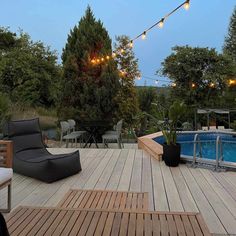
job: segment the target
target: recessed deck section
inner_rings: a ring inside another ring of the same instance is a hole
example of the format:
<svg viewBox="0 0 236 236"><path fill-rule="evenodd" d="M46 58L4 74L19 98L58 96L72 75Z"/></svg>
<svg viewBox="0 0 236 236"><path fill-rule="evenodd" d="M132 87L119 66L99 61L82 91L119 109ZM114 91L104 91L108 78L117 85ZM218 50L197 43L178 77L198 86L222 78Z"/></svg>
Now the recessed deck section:
<svg viewBox="0 0 236 236"><path fill-rule="evenodd" d="M18 174L14 174L13 181L13 190L12 203L14 208L20 205L28 206L49 207L55 207L63 198L70 189L88 189L111 190L139 192L148 192L149 196L149 210L173 212L200 212L202 215L211 233L224 235L236 233L236 173L232 172L214 172L210 170L196 168L191 168L186 165L181 165L175 168L169 168L162 162L156 160L143 150L131 149L81 149L81 159L83 170L78 174L51 184L47 184ZM0 205L4 204L6 199L6 192L0 191ZM59 153L71 151L71 149L49 149L53 153Z"/></svg>

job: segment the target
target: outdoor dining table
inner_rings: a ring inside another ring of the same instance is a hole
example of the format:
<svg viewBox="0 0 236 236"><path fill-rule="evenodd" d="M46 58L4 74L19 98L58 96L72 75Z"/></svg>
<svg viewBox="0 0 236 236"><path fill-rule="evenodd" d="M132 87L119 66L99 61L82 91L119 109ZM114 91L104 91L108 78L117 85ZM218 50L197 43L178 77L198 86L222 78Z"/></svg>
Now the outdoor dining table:
<svg viewBox="0 0 236 236"><path fill-rule="evenodd" d="M84 148L85 148L89 145L90 148L92 144L93 142L98 149L98 141L100 136L101 138L101 135L99 131L104 130L106 130L109 126L109 122L104 120L105 121L98 120L100 121L87 121L79 122L78 124L81 129L85 130L88 134L88 138L87 138L83 147Z"/></svg>

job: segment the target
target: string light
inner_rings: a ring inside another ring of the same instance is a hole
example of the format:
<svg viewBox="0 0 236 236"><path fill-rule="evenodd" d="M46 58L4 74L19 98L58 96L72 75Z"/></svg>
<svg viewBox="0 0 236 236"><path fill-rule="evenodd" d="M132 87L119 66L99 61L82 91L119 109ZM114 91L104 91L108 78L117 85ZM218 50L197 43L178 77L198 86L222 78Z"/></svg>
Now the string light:
<svg viewBox="0 0 236 236"><path fill-rule="evenodd" d="M195 88L196 86L195 82L194 84L193 82L191 85L192 88Z"/></svg>
<svg viewBox="0 0 236 236"><path fill-rule="evenodd" d="M144 31L142 35L142 39L145 40L146 38L146 31Z"/></svg>
<svg viewBox="0 0 236 236"><path fill-rule="evenodd" d="M184 9L188 10L190 7L190 0L187 0L185 1L173 10L167 14L163 17L159 21L155 23L151 26L145 30L140 34L135 37L125 45L123 46L128 46L131 48L133 47L134 41L140 38L140 36L143 40L146 39L147 33L148 32L154 28L154 27L158 26L159 28L163 28L164 24L164 23L168 17L169 17L181 8L184 7ZM103 55L103 57L97 58L92 59L91 62L93 64L97 64L101 62L103 62L106 60L104 59L105 57L108 61L111 57L115 58L117 56L116 52L114 52L110 55ZM124 53L125 51L126 50L122 49L117 53Z"/></svg>
<svg viewBox="0 0 236 236"><path fill-rule="evenodd" d="M236 85L236 80L230 79L229 82L229 86L233 86Z"/></svg>
<svg viewBox="0 0 236 236"><path fill-rule="evenodd" d="M209 87L210 86L212 88L216 87L215 86L215 84L214 83L210 83Z"/></svg>
<svg viewBox="0 0 236 236"><path fill-rule="evenodd" d="M190 6L190 1L189 0L185 2L184 7L185 10L189 10Z"/></svg>
<svg viewBox="0 0 236 236"><path fill-rule="evenodd" d="M160 22L158 23L158 27L161 28L163 28L164 24L164 20L166 19L162 18Z"/></svg>
<svg viewBox="0 0 236 236"><path fill-rule="evenodd" d="M133 41L131 40L129 44L129 47L132 48L133 48Z"/></svg>

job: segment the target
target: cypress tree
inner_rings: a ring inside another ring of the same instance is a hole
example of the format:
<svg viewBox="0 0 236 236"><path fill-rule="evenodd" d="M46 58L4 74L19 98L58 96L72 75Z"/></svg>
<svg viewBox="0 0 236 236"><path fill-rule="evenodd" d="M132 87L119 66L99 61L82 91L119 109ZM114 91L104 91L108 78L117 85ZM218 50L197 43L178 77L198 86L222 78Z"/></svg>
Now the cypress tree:
<svg viewBox="0 0 236 236"><path fill-rule="evenodd" d="M228 35L226 36L224 45L223 49L224 53L232 57L235 63L236 61L236 7L235 7L232 15L230 21L228 31Z"/></svg>
<svg viewBox="0 0 236 236"><path fill-rule="evenodd" d="M62 55L63 69L62 94L62 98L60 112L61 118L67 118L71 117L80 119L81 120L111 120L118 107L114 99L119 89L119 81L117 67L113 59L108 60L104 60L104 62L96 63L90 62L95 58L100 58L106 55L111 55L112 51L111 40L107 31L100 20L96 20L89 5L84 16L75 27L71 30Z"/></svg>

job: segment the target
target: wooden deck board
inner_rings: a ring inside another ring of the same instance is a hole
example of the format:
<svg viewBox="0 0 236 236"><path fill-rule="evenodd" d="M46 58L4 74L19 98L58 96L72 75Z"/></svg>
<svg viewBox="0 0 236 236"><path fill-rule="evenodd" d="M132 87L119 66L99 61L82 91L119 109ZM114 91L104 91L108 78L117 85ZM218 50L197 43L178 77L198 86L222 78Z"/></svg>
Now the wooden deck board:
<svg viewBox="0 0 236 236"><path fill-rule="evenodd" d="M163 213L157 212L120 210L76 209L52 208L20 207L7 216L7 221L8 227L11 234L17 236L46 235L44 236L55 235L96 235L95 230L99 231L100 235L150 235L154 235L158 231L157 226L161 226L159 228L161 235L181 235L180 232L186 235L198 235L200 234L206 236L210 235L205 223L201 220L201 216L197 213ZM40 226L37 219L39 219L41 223L45 222ZM179 222L175 222L177 218ZM37 228L37 232L33 229Z"/></svg>
<svg viewBox="0 0 236 236"><path fill-rule="evenodd" d="M166 167L160 162L152 158L146 153L142 151L133 149L112 150L108 149L81 149L81 161L83 170L78 174L51 184L46 184L28 177L14 173L12 201L13 208L20 205L43 206L51 207L56 206L66 193L71 189L93 189L127 191L135 190L149 193L149 202L153 198L153 207L150 203L150 210L165 211L177 210L182 212L187 211L201 212L204 220L212 233L225 235L233 232L236 222L235 217L236 195L236 184L235 186L236 172L231 172L219 173L198 168L194 170L186 165L181 165L175 168ZM0 206L6 203L6 190L0 191ZM159 225L165 226L165 221L158 216L158 223L155 227L158 236ZM103 219L98 221L98 225L107 221L107 213L101 213ZM181 225L183 222L181 218L175 217L175 223L180 225L179 232L181 232ZM53 149L54 153L63 152L68 152L73 149ZM94 234L99 236L100 229L96 228ZM78 221L78 215L73 215L74 222ZM95 204L97 198L94 198L91 204ZM125 195L120 197L124 199L129 196ZM129 228L121 230L129 232ZM223 211L220 210L219 206L223 206ZM142 221L141 216L136 221ZM208 189L212 190L212 194L210 194ZM63 229L64 234L67 228ZM92 233L93 228L89 229ZM177 206L173 205L177 202ZM128 219L120 219L124 221ZM225 219L229 219L228 223ZM201 178L198 178L199 174Z"/></svg>

